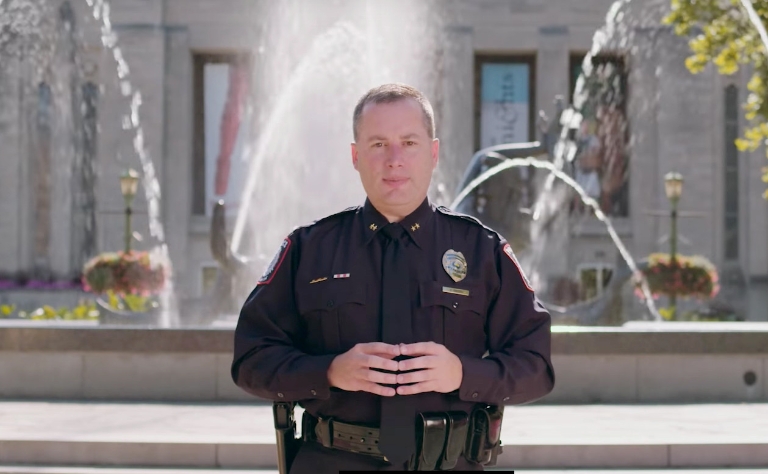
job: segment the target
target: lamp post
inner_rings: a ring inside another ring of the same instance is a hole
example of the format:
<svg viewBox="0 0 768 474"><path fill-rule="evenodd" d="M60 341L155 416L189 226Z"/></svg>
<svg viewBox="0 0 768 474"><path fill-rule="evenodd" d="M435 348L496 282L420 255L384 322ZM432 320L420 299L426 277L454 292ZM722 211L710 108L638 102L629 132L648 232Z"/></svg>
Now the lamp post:
<svg viewBox="0 0 768 474"><path fill-rule="evenodd" d="M670 264L674 270L677 266L676 254L677 252L677 219L678 215L677 208L680 197L682 192L683 178L681 174L676 172L670 172L665 175L665 189L666 195L670 202L671 206L670 219L671 217L670 240ZM673 287L669 294L669 299L671 310L671 316L672 320L676 320L676 294Z"/></svg>
<svg viewBox="0 0 768 474"><path fill-rule="evenodd" d="M131 221L132 209L131 207L132 201L137 191L139 179L138 173L132 169L128 169L120 176L120 182L121 192L125 200L125 252L127 255L130 251L131 233Z"/></svg>

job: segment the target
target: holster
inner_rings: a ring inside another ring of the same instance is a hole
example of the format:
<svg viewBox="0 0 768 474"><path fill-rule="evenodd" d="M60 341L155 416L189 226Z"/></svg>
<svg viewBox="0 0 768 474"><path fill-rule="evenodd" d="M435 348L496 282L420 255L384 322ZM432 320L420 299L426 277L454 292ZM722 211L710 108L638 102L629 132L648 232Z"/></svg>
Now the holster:
<svg viewBox="0 0 768 474"><path fill-rule="evenodd" d="M495 466L496 464L498 455L502 453L502 448L500 437L504 406L487 406L477 408L471 413L469 423L469 429L470 435L466 438L465 455L469 460L479 463L485 466Z"/></svg>
<svg viewBox="0 0 768 474"><path fill-rule="evenodd" d="M296 438L296 424L294 414L295 402L273 402L273 415L276 434L277 450L278 470L279 474L288 474L292 464L302 444L302 440Z"/></svg>

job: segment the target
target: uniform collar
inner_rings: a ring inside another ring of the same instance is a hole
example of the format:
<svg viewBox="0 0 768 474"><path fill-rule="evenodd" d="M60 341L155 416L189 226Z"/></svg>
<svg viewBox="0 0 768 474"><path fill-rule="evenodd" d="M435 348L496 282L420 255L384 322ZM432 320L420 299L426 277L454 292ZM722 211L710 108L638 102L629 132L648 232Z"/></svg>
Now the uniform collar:
<svg viewBox="0 0 768 474"><path fill-rule="evenodd" d="M400 222L416 245L421 249L426 242L426 235L431 227L434 219L434 208L427 197L418 208L402 220ZM390 223L372 204L368 198L362 208L363 236L362 242L365 244L369 243L382 227Z"/></svg>

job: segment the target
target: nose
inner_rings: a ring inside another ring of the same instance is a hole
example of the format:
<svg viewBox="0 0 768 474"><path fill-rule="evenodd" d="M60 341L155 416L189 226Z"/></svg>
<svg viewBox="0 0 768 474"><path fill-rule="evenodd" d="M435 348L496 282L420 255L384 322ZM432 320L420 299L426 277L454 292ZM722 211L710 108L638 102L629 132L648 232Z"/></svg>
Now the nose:
<svg viewBox="0 0 768 474"><path fill-rule="evenodd" d="M404 160L404 152L402 147L398 145L392 145L388 147L387 153L386 166L393 168L403 166Z"/></svg>

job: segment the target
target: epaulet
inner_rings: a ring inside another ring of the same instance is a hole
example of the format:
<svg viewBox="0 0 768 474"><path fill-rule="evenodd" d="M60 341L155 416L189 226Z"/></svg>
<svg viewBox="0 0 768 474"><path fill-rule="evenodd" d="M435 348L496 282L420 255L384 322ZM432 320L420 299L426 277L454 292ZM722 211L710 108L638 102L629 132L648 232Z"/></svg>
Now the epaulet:
<svg viewBox="0 0 768 474"><path fill-rule="evenodd" d="M292 234L301 229L308 229L312 227L316 226L322 223L327 222L352 212L355 212L360 209L360 206L352 206L338 212L328 215L304 225L297 226L292 230Z"/></svg>
<svg viewBox="0 0 768 474"><path fill-rule="evenodd" d="M483 228L484 229L493 235L494 235L501 241L505 241L504 237L498 233L498 232L482 223L480 220L475 217L470 215L457 212L450 209L444 206L437 206L436 210L445 215L461 219Z"/></svg>

